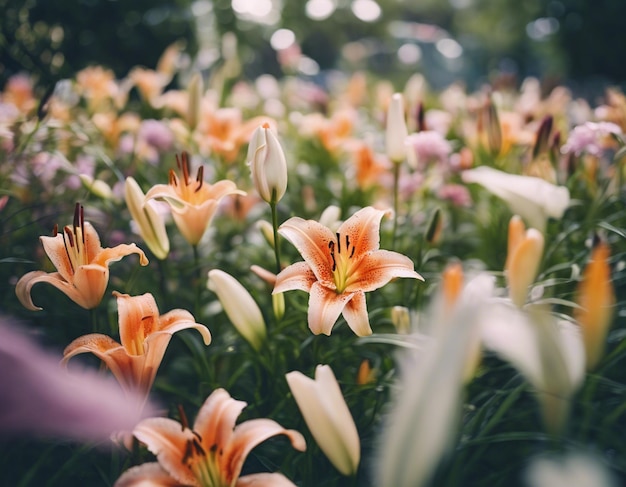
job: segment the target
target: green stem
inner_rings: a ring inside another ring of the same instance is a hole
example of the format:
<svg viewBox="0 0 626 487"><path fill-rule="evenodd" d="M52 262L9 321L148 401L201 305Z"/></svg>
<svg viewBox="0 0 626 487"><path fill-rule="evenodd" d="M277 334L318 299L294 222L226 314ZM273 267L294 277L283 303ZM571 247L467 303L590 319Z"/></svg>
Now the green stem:
<svg viewBox="0 0 626 487"><path fill-rule="evenodd" d="M272 222L274 242L274 249L276 264L276 274L280 273L281 269L280 248L279 244L278 223L278 217L276 195L276 191L275 188L272 192L272 196L270 204L271 211L272 217Z"/></svg>
<svg viewBox="0 0 626 487"><path fill-rule="evenodd" d="M197 320L199 316L200 306L201 284L202 277L201 272L199 254L197 245L193 245L194 269L193 271L195 276L194 282L195 288L195 296L194 307L195 317Z"/></svg>
<svg viewBox="0 0 626 487"><path fill-rule="evenodd" d="M394 179L393 192L393 209L394 213L393 218L392 241L392 248L396 249L395 248L396 237L399 206L399 190L400 168L400 163L394 161L393 166L393 175Z"/></svg>

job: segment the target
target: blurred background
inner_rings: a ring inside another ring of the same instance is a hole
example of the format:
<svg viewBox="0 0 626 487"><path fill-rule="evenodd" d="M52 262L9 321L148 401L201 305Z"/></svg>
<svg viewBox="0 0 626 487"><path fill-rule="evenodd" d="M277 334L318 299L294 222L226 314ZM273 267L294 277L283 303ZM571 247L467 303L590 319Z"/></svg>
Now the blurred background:
<svg viewBox="0 0 626 487"><path fill-rule="evenodd" d="M135 0L0 0L0 89L11 75L21 72L32 74L39 88L43 89L89 65L100 64L111 68L119 78L124 77L132 66L154 67L163 50L174 41L184 41L187 68L208 72L219 64L227 49L231 54L235 48L243 68L239 76L253 78L265 72L279 76L290 70L297 74L323 80L324 74L335 68L350 71L364 69L402 83L414 72L421 72L435 90L459 79L470 89L503 77L518 82L528 75L541 77L547 90L557 83L566 83L577 95L591 98L598 96L606 85L622 85L626 79L626 65L621 58L620 48L626 44L626 30L619 25L626 16L626 2L619 0L441 0ZM301 51L297 65L288 64L292 51ZM234 32L237 42L231 37L223 36Z"/></svg>

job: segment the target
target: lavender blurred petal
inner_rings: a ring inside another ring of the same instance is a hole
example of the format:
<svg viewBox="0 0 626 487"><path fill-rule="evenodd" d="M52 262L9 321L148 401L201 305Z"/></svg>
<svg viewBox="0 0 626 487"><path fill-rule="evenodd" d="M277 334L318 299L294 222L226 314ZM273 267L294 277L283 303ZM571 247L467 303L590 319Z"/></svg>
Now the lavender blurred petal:
<svg viewBox="0 0 626 487"><path fill-rule="evenodd" d="M125 430L132 430L138 421L144 417L156 415L155 409L150 403L143 405L143 396L133 393L125 394L113 379L105 378L93 371L79 370L66 371L59 364L60 358L43 349L29 337L20 331L4 317L0 317L0 412L0 437L23 435L42 437L51 437L82 442L108 442L113 433Z"/></svg>

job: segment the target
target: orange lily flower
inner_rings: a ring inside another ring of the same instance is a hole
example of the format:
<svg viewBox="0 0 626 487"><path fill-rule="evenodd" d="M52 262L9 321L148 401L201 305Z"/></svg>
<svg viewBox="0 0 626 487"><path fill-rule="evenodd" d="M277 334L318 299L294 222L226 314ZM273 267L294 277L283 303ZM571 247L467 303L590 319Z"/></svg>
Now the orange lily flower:
<svg viewBox="0 0 626 487"><path fill-rule="evenodd" d="M76 203L73 226L65 226L63 232L57 233L56 225L53 237L42 236L40 239L46 253L58 271L54 273L47 273L43 271L33 271L22 276L16 285L16 294L21 303L30 310L41 310L42 308L35 306L31 297L31 289L37 282L46 282L54 286L83 308L90 309L97 307L103 298L109 279L109 263L117 261L127 255L134 253L139 255L141 266L149 263L143 251L134 244L121 244L113 248L102 248L98 234L91 224L84 220L83 206Z"/></svg>
<svg viewBox="0 0 626 487"><path fill-rule="evenodd" d="M196 180L190 180L188 154L184 151L181 156L176 158L178 168L182 173L180 178L172 169L169 176L169 184L157 184L146 193L146 201L150 199L162 199L170 205L173 218L179 230L190 244L195 246L199 243L215 213L222 198L231 194L245 195L246 193L237 189L236 184L229 180L221 180L212 185L204 182L203 177L203 165L198 170Z"/></svg>
<svg viewBox="0 0 626 487"><path fill-rule="evenodd" d="M286 435L295 449L303 451L307 448L304 438L298 431L285 429L275 421L268 419L252 419L235 426L235 421L247 403L232 398L225 389L217 389L208 397L199 411L192 430L188 427L183 417L183 425L169 418L151 418L143 420L135 427L133 434L140 441L146 444L149 450L157 456L158 464L147 463L129 470L117 480L115 487L127 487L143 485L156 485L179 485L203 487L233 487L240 486L271 487L294 486L286 477L277 473L261 473L239 477L245 460L252 449L265 440L276 435ZM175 481L168 484L166 473Z"/></svg>
<svg viewBox="0 0 626 487"><path fill-rule="evenodd" d="M365 293L380 288L396 277L423 279L414 269L413 262L407 257L396 252L379 249L379 231L381 219L387 213L369 206L358 211L338 228L336 233L315 221L294 217L283 223L278 232L292 243L305 260L292 264L277 275L273 294L291 290L302 290L310 293L308 317L309 327L313 333L329 335L340 313L358 337L372 334L366 307Z"/></svg>
<svg viewBox="0 0 626 487"><path fill-rule="evenodd" d="M124 390L142 392L146 397L154 381L157 371L173 333L189 328L197 329L201 334L206 345L211 341L210 331L203 325L196 323L194 317L187 310L175 309L160 316L154 297L149 293L137 297L114 292L117 299L119 318L119 328L121 344L104 334L88 334L76 339L65 348L62 362L67 363L71 357L83 353L92 353L102 360L111 371Z"/></svg>

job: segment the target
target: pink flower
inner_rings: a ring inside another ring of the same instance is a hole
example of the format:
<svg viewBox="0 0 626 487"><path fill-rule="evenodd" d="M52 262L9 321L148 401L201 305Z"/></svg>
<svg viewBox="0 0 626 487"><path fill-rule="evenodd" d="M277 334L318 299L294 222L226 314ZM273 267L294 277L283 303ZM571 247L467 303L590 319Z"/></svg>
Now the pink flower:
<svg viewBox="0 0 626 487"><path fill-rule="evenodd" d="M621 128L616 124L609 122L588 122L575 127L569 135L567 141L561 150L564 154L573 153L577 156L584 152L594 156L601 156L610 145L611 139L611 134L622 134Z"/></svg>
<svg viewBox="0 0 626 487"><path fill-rule="evenodd" d="M439 163L443 164L447 163L449 157L452 151L451 143L443 137L439 132L427 130L409 135L405 141L409 147L408 161L415 167L423 167L429 163ZM413 151L410 150L412 147Z"/></svg>
<svg viewBox="0 0 626 487"><path fill-rule="evenodd" d="M10 435L52 437L88 442L108 440L113 432L132 429L142 417L155 415L153 406L146 405L141 414L144 397L131 390L125 394L114 381L93 372L74 370L70 373L60 367L58 358L43 349L9 323L7 319L0 317L0 366L3 372L0 376L0 436Z"/></svg>

